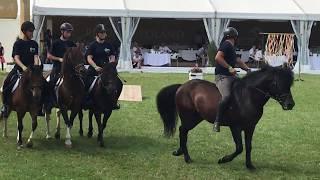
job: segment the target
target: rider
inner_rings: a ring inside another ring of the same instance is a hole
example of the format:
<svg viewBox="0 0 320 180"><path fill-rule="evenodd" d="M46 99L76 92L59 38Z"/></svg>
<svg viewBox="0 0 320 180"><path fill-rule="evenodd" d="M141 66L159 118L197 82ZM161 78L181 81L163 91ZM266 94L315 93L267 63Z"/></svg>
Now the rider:
<svg viewBox="0 0 320 180"><path fill-rule="evenodd" d="M72 47L76 47L76 44L72 41L70 40L71 34L72 36L73 27L70 23L66 22L62 24L61 24L60 28L61 34L60 38L54 41L52 45L52 47L49 53L48 54L48 59L52 60L53 64L53 67L50 75L50 79L49 83L52 90L53 90L55 85L61 74L61 65L63 61L63 57L67 49L68 48ZM55 99L53 93L51 96L53 96L51 98Z"/></svg>
<svg viewBox="0 0 320 180"><path fill-rule="evenodd" d="M216 132L220 132L220 124L223 115L229 104L231 89L232 82L237 78L237 72L234 68L237 63L244 71L251 72L250 68L240 59L237 59L236 50L235 46L238 38L238 31L232 27L225 28L223 40L219 47L218 52L215 58L216 63L215 74L215 81L218 88L222 96L217 112L213 130Z"/></svg>
<svg viewBox="0 0 320 180"><path fill-rule="evenodd" d="M107 38L106 30L104 24L98 24L95 30L96 40L94 41L90 44L86 54L87 56L87 61L90 66L89 66L87 74L89 78L90 77L97 76L102 70L103 65L106 63L116 63L116 52L114 48L110 43L106 42L106 36ZM115 104L113 109L120 109L119 105Z"/></svg>
<svg viewBox="0 0 320 180"><path fill-rule="evenodd" d="M1 116L6 117L8 116L8 111L9 99L11 96L11 91L14 85L15 81L22 72L27 70L27 68L33 65L38 65L40 64L40 60L38 54L38 45L36 41L32 40L35 27L33 23L29 21L25 21L21 26L21 30L23 34L23 38L22 39L18 39L14 44L13 49L12 56L14 60L15 64L14 68L9 73L4 81L3 86L2 98L3 106L1 110Z"/></svg>

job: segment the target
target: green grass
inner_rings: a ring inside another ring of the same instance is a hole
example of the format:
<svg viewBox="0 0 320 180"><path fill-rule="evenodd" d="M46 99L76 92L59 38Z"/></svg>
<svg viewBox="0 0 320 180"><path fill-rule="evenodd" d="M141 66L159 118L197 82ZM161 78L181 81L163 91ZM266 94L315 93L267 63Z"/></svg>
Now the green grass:
<svg viewBox="0 0 320 180"><path fill-rule="evenodd" d="M45 122L43 118L38 118L39 125L35 135L34 148L30 149L25 148L21 150L16 150L16 115L12 114L9 120L9 139L0 138L0 179L121 179L320 179L320 112L320 98L319 94L320 84L320 76L303 75L305 82L296 82L292 89L296 105L293 111L283 111L279 104L272 100L267 103L264 114L256 129L253 141L252 161L258 170L251 172L245 168L245 154L243 153L232 162L222 165L217 165L217 160L223 156L234 151L234 144L228 128L222 128L222 133L213 133L211 124L203 122L190 133L188 142L189 152L194 162L188 166L181 157L175 157L170 154L178 147L178 133L171 139L163 138L163 125L156 110L155 99L156 95L160 88L170 84L186 82L187 74L159 74L137 73L122 73L121 76L127 80L129 84L137 84L142 85L143 97L143 102L139 103L127 102L121 102L121 110L113 113L109 121L105 135L105 148L99 148L96 139L96 128L93 139L78 136L79 123L75 120L75 125L72 131L74 148L70 149L65 149L63 140L45 140ZM23 134L25 142L31 131L31 121L28 115L24 122L24 129ZM51 128L54 133L55 120L52 116ZM62 139L65 135L65 125L62 124ZM88 124L87 117L84 121L86 134ZM207 75L207 80L213 80L213 75Z"/></svg>

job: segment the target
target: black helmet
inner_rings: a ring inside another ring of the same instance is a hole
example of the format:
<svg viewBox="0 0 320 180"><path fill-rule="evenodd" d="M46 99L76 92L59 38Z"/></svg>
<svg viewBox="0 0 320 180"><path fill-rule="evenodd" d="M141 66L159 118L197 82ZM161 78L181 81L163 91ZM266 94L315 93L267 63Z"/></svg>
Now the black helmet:
<svg viewBox="0 0 320 180"><path fill-rule="evenodd" d="M70 23L66 22L62 24L61 23L60 30L63 31L73 31L73 27Z"/></svg>
<svg viewBox="0 0 320 180"><path fill-rule="evenodd" d="M29 21L25 21L21 26L21 31L23 32L30 31L34 31L35 29L35 27L33 23Z"/></svg>
<svg viewBox="0 0 320 180"><path fill-rule="evenodd" d="M96 32L95 30L96 34L98 33L102 33L107 31L106 30L104 24L98 24L96 27Z"/></svg>
<svg viewBox="0 0 320 180"><path fill-rule="evenodd" d="M231 38L237 38L238 36L238 32L235 28L231 27L227 27L229 28L226 28L224 32L223 31L224 38L228 39Z"/></svg>

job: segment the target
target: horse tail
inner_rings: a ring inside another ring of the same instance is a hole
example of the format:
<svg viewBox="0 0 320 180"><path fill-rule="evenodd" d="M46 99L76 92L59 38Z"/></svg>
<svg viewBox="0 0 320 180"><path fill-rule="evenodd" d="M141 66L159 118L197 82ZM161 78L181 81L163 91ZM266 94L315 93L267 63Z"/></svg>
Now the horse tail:
<svg viewBox="0 0 320 180"><path fill-rule="evenodd" d="M176 130L177 119L177 115L175 97L177 91L181 84L175 84L162 88L164 89L161 89L157 96L156 102L157 104L157 108L163 122L164 126L164 135L168 137L172 137L174 134Z"/></svg>

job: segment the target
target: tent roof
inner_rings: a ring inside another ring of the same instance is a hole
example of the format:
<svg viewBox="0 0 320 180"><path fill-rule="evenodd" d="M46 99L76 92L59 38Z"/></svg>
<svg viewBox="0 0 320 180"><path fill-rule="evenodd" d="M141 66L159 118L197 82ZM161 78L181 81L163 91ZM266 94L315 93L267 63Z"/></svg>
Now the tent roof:
<svg viewBox="0 0 320 180"><path fill-rule="evenodd" d="M123 0L90 0L86 1L74 0L35 0L33 8L33 15L44 15L67 16L126 16L126 11L125 6Z"/></svg>
<svg viewBox="0 0 320 180"><path fill-rule="evenodd" d="M219 18L242 19L281 20L303 20L307 18L313 20L320 20L320 1L310 0L225 0L92 0L86 1L72 0L35 0L33 10L33 15L77 16L124 16L139 17L162 18L206 18L215 17Z"/></svg>
<svg viewBox="0 0 320 180"><path fill-rule="evenodd" d="M307 16L309 20L311 20L320 21L320 1L318 0L294 0L298 6L302 9Z"/></svg>
<svg viewBox="0 0 320 180"><path fill-rule="evenodd" d="M214 17L215 11L210 1L211 0L125 0L126 6L128 10L129 16L138 17L149 17L170 18L195 18Z"/></svg>
<svg viewBox="0 0 320 180"><path fill-rule="evenodd" d="M217 17L220 18L243 19L258 19L289 20L304 19L304 14L302 10L295 4L293 0L240 0L242 1L236 0L211 0L214 6L217 11Z"/></svg>

